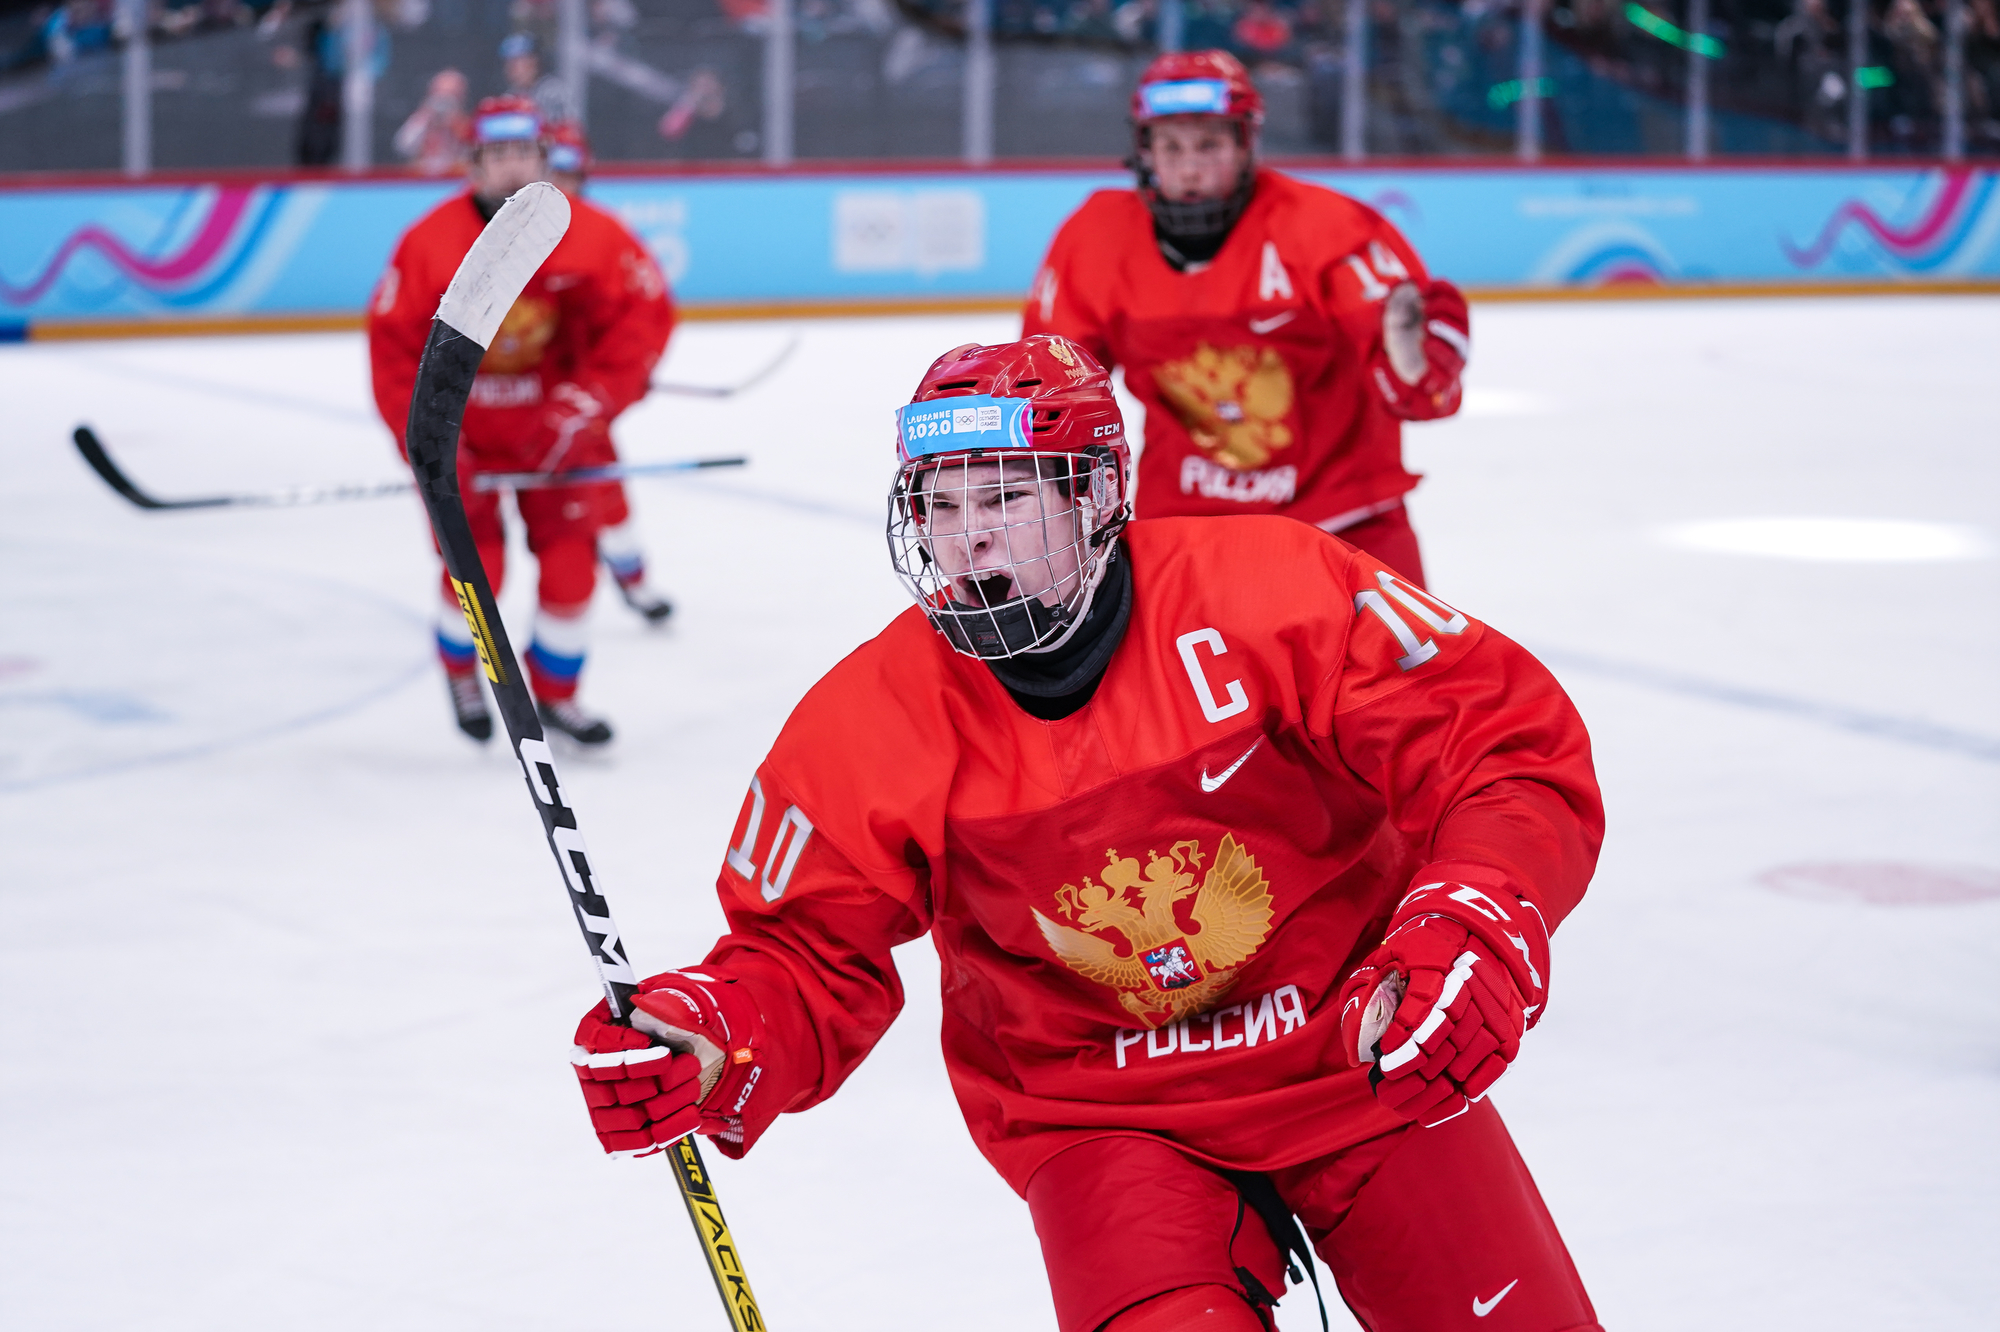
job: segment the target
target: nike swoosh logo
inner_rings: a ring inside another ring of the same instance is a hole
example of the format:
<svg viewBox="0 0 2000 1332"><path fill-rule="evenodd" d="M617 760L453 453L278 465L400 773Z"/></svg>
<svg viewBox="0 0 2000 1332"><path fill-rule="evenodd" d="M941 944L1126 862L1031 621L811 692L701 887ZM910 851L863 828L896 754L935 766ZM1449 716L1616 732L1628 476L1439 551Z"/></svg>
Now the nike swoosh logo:
<svg viewBox="0 0 2000 1332"><path fill-rule="evenodd" d="M1232 777L1261 745L1264 738L1261 734L1247 750L1226 769L1219 774L1211 777L1204 766L1200 779L1201 787L1204 793L1211 793L1218 789Z"/></svg>
<svg viewBox="0 0 2000 1332"><path fill-rule="evenodd" d="M1292 310L1264 319L1253 319L1249 321L1249 328L1255 334L1262 335L1270 332L1294 319L1298 311Z"/></svg>
<svg viewBox="0 0 2000 1332"><path fill-rule="evenodd" d="M1485 1317L1495 1308L1518 1283L1518 1278L1511 1282L1498 1293L1488 1301L1482 1301L1476 1297L1472 1300L1472 1310L1476 1317Z"/></svg>

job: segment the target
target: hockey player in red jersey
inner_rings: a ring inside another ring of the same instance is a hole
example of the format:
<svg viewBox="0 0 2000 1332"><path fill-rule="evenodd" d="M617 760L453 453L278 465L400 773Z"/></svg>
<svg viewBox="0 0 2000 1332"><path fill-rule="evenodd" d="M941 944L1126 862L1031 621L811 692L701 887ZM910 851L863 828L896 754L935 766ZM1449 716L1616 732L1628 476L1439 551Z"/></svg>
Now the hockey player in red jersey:
<svg viewBox="0 0 2000 1332"><path fill-rule="evenodd" d="M1555 1226L1486 1093L1545 1011L1552 931L1585 892L1603 827L1585 729L1560 687L1526 651L1367 554L1307 525L1271 516L1129 521L1129 455L1107 373L1068 339L1039 336L1001 347L963 346L938 358L899 417L889 544L917 605L838 665L800 703L751 782L718 878L729 929L700 964L643 982L630 1028L612 1024L601 1003L579 1026L574 1064L605 1149L646 1154L693 1130L741 1156L785 1113L833 1095L888 1027L903 1003L891 948L929 932L942 958L945 1062L976 1145L1032 1209L1063 1332L1266 1329L1297 1216L1365 1327L1426 1332L1483 1316L1482 1330L1593 1329L1595 1316Z"/></svg>
<svg viewBox="0 0 2000 1332"><path fill-rule="evenodd" d="M1470 335L1466 303L1452 283L1429 278L1415 251L1384 217L1353 199L1257 165L1263 101L1239 61L1223 51L1161 55L1143 73L1132 102L1137 189L1097 191L1060 229L1029 294L1023 333L1055 332L1081 343L1106 366L1123 365L1128 389L1147 407L1137 502L1139 516L1283 513L1339 534L1422 587L1421 557L1402 500L1418 480L1401 462L1401 421L1446 417L1458 409Z"/></svg>
<svg viewBox="0 0 2000 1332"><path fill-rule="evenodd" d="M649 254L613 217L577 199L568 232L504 318L474 381L460 437L459 469L468 514L489 578L497 592L503 578L505 547L498 493L474 489L479 473L567 470L616 462L608 427L620 412L644 395L675 318L663 278ZM461 259L508 195L547 172L543 128L532 104L513 97L483 101L473 117L469 191L446 201L404 233L369 305L368 332L375 398L381 415L402 445L419 357L439 300ZM598 534L628 516L620 488L599 484L519 490L516 502L539 567L539 606L526 663L544 726L589 746L610 741L610 725L582 709L575 696L587 651L587 611L595 584ZM480 691L474 645L446 578L436 635L459 726L478 740L488 739L493 725Z"/></svg>
<svg viewBox="0 0 2000 1332"><path fill-rule="evenodd" d="M630 515L630 501L621 482L610 482L618 497L609 507L614 511L623 510L626 516L600 530L597 541L598 555L611 574L624 602L650 624L663 625L672 614L672 603L648 584L647 562L634 519ZM547 125L548 179L574 201L581 198L593 158L586 134L574 121L561 121Z"/></svg>

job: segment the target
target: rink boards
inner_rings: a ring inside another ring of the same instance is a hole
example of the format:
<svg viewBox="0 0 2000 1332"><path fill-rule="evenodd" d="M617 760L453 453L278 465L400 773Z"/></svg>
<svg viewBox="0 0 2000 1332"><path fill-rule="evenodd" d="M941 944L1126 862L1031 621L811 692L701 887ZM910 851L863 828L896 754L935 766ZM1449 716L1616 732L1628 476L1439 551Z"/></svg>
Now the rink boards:
<svg viewBox="0 0 2000 1332"><path fill-rule="evenodd" d="M2000 286L2000 173L1990 169L1843 166L1337 169L1308 165L1298 173L1367 201L1397 223L1436 272L1489 295L1685 288ZM61 184L0 187L0 337L77 335L219 325L346 326L357 320L399 233L455 187L455 182L272 177L148 184ZM655 252L689 313L730 314L997 307L1020 298L1054 229L1092 190L1128 184L1123 172L1082 169L898 172L805 170L767 174L602 175L590 194L624 218Z"/></svg>

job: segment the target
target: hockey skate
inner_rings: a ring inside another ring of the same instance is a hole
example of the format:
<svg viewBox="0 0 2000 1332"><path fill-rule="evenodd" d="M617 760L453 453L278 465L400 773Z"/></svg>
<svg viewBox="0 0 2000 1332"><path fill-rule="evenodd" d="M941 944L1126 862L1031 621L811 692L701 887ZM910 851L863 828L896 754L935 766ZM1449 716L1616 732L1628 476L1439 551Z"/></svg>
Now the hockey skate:
<svg viewBox="0 0 2000 1332"><path fill-rule="evenodd" d="M604 719L592 716L583 710L572 698L552 701L538 700L536 706L538 715L544 727L579 745L592 748L608 744L613 736L612 729Z"/></svg>
<svg viewBox="0 0 2000 1332"><path fill-rule="evenodd" d="M625 604L644 618L649 625L658 626L664 624L673 613L673 604L641 580L630 584L621 582L617 584Z"/></svg>
<svg viewBox="0 0 2000 1332"><path fill-rule="evenodd" d="M489 741L493 730L492 717L486 705L476 672L448 673L447 683L457 725L466 735L481 743Z"/></svg>

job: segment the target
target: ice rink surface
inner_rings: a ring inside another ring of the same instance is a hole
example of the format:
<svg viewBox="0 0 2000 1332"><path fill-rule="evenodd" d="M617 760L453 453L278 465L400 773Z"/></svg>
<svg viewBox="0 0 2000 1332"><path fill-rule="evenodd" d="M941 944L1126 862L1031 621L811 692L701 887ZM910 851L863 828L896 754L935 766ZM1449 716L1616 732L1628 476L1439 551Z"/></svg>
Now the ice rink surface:
<svg viewBox="0 0 2000 1332"><path fill-rule="evenodd" d="M396 475L356 335L14 346L0 352L0 1069L0 1324L16 1329L721 1329L722 1320L665 1165L600 1157L566 1064L571 1029L596 992L518 770L453 730L428 640L434 569L415 498L278 511L138 512L82 467L67 434L89 420L141 483L166 496ZM2000 559L2000 300L1941 298L1480 306L1466 412L1408 432L1409 458L1429 476L1410 504L1436 592L1545 655L1575 696L1595 738L1611 828L1593 891L1556 937L1552 1007L1497 1095L1609 1328L1990 1329L2000 1325ZM746 452L745 472L634 485L634 499L676 626L656 633L603 593L584 696L620 728L614 754L565 768L587 835L642 974L699 958L721 924L711 885L750 772L805 687L904 606L881 535L891 409L942 349L1015 335L1005 316L686 326L661 374L717 383L751 372L797 331L802 345L770 382L728 403L654 397L619 426L628 460ZM936 1051L936 965L923 940L902 950L909 1011L833 1103L781 1122L746 1162L716 1161L720 1187L771 1327L780 1332L1054 1327L1028 1212L974 1153ZM532 596L521 562L503 599L520 642ZM1287 1332L1318 1326L1308 1291L1280 1311Z"/></svg>

